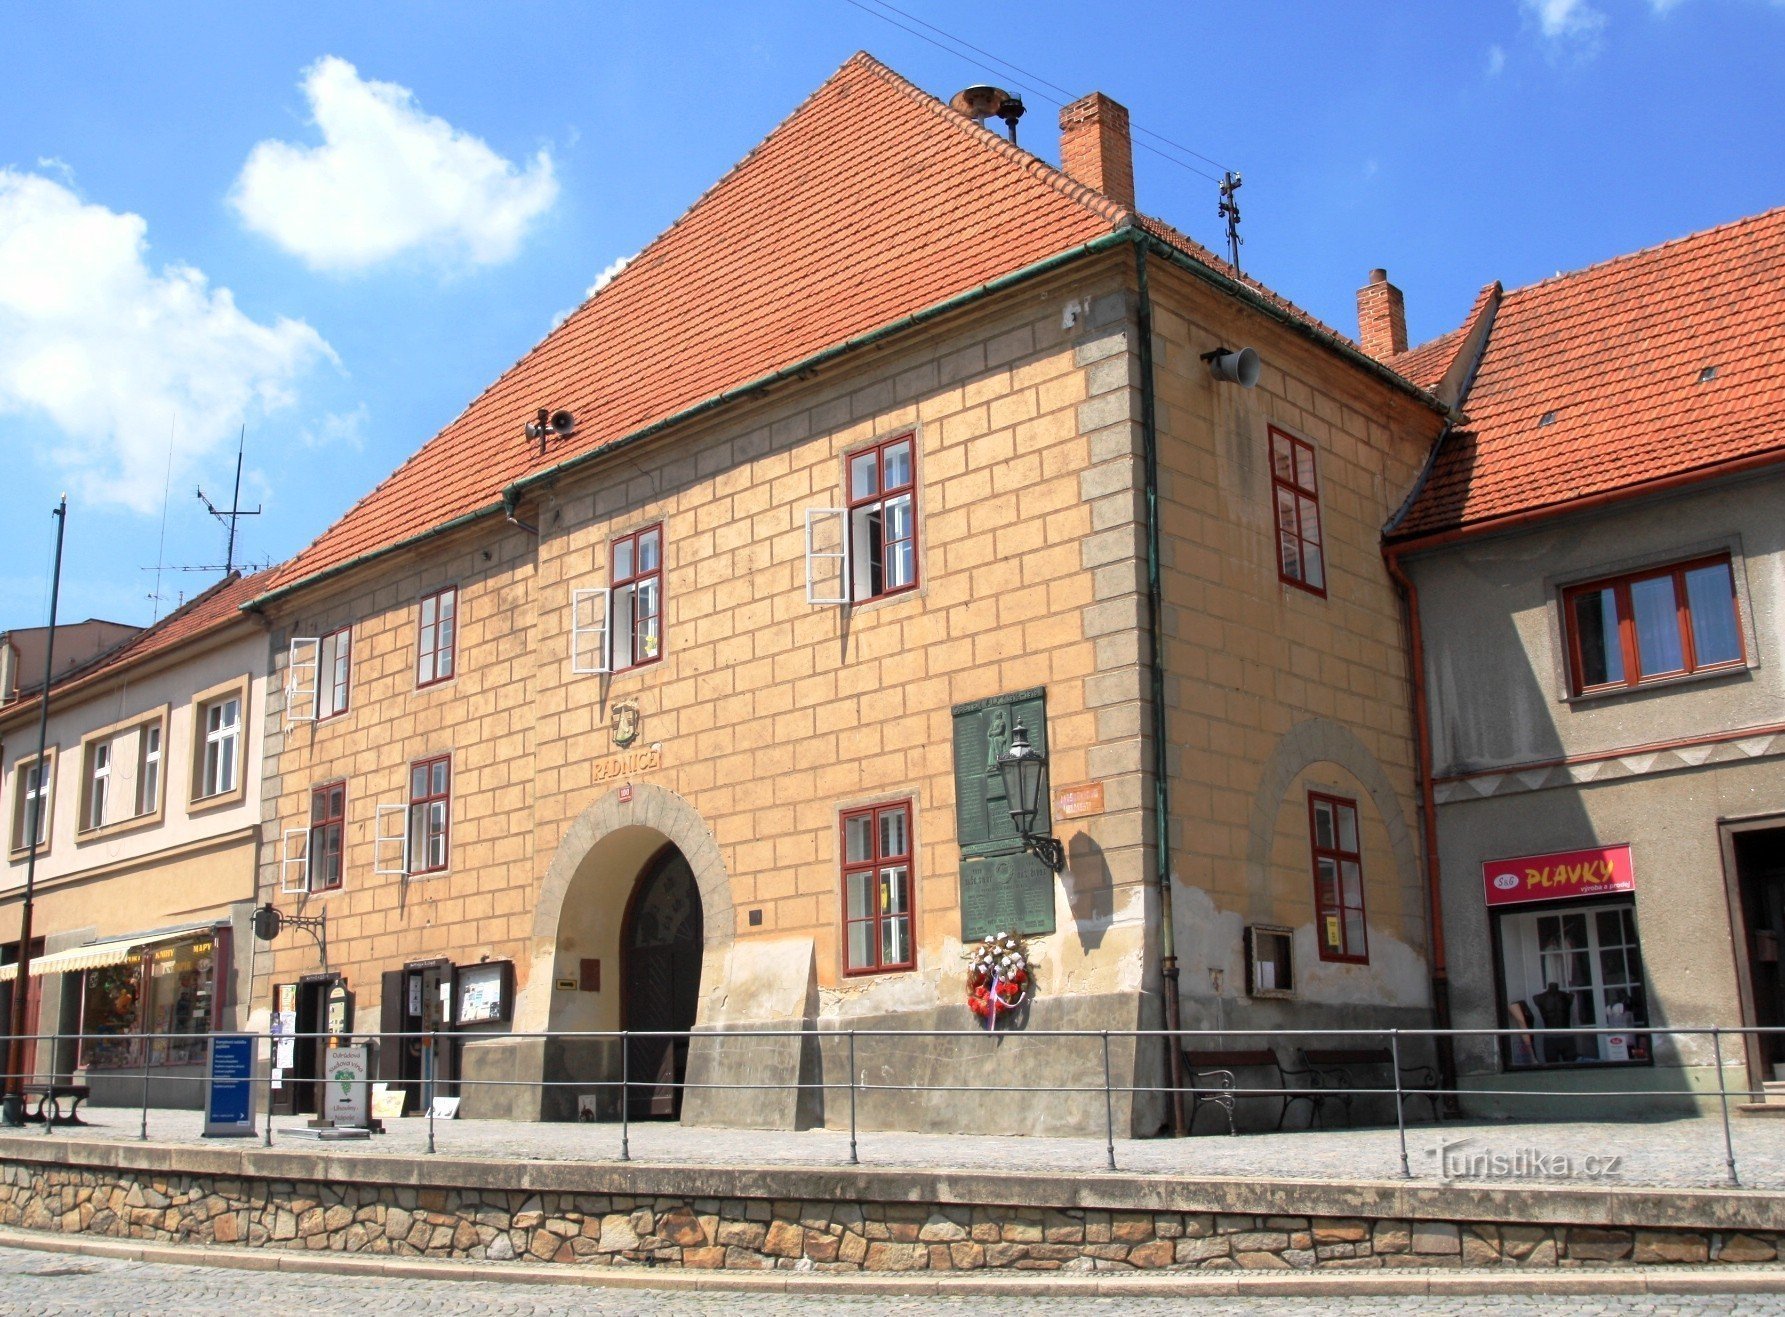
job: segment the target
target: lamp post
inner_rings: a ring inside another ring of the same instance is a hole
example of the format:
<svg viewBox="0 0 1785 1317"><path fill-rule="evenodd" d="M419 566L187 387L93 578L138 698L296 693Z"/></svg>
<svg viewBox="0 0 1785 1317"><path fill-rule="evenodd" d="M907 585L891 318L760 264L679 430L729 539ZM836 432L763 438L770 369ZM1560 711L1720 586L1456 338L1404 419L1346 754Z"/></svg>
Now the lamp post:
<svg viewBox="0 0 1785 1317"><path fill-rule="evenodd" d="M1020 721L1013 728L1010 746L998 757L997 764L1002 776L1012 820L1026 851L1034 855L1056 874L1063 872L1066 863L1063 844L1051 834L1037 834L1033 829L1047 790L1047 756L1031 745L1026 728Z"/></svg>
<svg viewBox="0 0 1785 1317"><path fill-rule="evenodd" d="M54 673L53 658L66 513L66 494L51 514L57 518L57 525L48 628L45 644L45 666L41 697L37 759L38 787L26 823L29 830L29 847L21 911L20 950L8 1024L5 1091L0 1103L0 1123L12 1128L25 1125L23 1060L32 953L35 873L43 808L51 790L46 761L51 679Z"/></svg>

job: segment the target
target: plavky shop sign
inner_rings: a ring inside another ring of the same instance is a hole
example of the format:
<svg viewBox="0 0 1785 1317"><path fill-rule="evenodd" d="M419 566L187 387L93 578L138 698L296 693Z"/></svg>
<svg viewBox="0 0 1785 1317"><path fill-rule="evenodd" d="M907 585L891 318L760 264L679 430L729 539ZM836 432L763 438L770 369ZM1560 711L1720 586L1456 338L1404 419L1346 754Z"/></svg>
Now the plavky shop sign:
<svg viewBox="0 0 1785 1317"><path fill-rule="evenodd" d="M1589 897L1610 893L1634 891L1635 883L1629 845L1621 845L1488 861L1482 866L1487 906L1491 907Z"/></svg>

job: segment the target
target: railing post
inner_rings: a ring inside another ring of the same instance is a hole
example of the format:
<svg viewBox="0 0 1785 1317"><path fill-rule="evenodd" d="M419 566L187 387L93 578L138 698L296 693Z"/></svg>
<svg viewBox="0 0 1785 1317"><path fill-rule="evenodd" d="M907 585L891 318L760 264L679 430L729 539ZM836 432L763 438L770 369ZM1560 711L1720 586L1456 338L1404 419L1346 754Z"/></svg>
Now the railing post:
<svg viewBox="0 0 1785 1317"><path fill-rule="evenodd" d="M1396 1115L1399 1142L1401 1177L1411 1178L1407 1145L1400 1061L1399 1030L1394 1029L1390 1031L1391 1051L1391 1063L1394 1079Z"/></svg>
<svg viewBox="0 0 1785 1317"><path fill-rule="evenodd" d="M857 1130L857 1100L856 1089L857 1073L856 1050L856 1031L852 1028L848 1032L849 1102L850 1142L849 1165L859 1165Z"/></svg>
<svg viewBox="0 0 1785 1317"><path fill-rule="evenodd" d="M622 1139L620 1160L629 1162L629 1038L623 1030L620 1035L620 1047L622 1055L621 1108Z"/></svg>
<svg viewBox="0 0 1785 1317"><path fill-rule="evenodd" d="M148 1121L147 1116L150 1085L149 1060L147 1041L146 1036L141 1043L141 1120L139 1132L139 1141L146 1141L148 1137Z"/></svg>
<svg viewBox="0 0 1785 1317"><path fill-rule="evenodd" d="M267 1036L268 1048L268 1063L266 1079L266 1098L264 1116L263 1146L270 1148L272 1144L272 1126L274 1098L273 1091L273 1073L278 1057L277 1049L278 1041L277 1036L272 1034L270 1030Z"/></svg>
<svg viewBox="0 0 1785 1317"><path fill-rule="evenodd" d="M435 1110L435 1085L436 1063L434 1052L434 1040L432 1034L424 1034L422 1051L424 1096L427 1103L428 1137L428 1153L432 1156L436 1151Z"/></svg>
<svg viewBox="0 0 1785 1317"><path fill-rule="evenodd" d="M1117 1167L1114 1150L1114 1122L1109 1030L1103 1030L1101 1036L1103 1076L1103 1087L1106 1123L1106 1143L1107 1169L1115 1171Z"/></svg>
<svg viewBox="0 0 1785 1317"><path fill-rule="evenodd" d="M1720 1027L1713 1026L1712 1033L1715 1064L1725 1149L1725 1161L1730 1187L1740 1187L1731 1131L1727 1085L1723 1068Z"/></svg>

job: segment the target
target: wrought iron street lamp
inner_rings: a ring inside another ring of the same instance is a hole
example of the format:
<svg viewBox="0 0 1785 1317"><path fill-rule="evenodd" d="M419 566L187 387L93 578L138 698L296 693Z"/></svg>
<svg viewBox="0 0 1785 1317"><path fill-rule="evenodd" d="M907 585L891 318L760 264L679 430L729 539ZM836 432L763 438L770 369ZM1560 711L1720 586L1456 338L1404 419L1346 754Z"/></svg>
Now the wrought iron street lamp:
<svg viewBox="0 0 1785 1317"><path fill-rule="evenodd" d="M1036 834L1034 827L1047 791L1047 756L1031 745L1026 729L1020 721L1013 728L1010 745L998 758L997 763L1002 776L1012 821L1027 851L1037 857L1055 873L1063 872L1065 865L1064 847L1058 839L1048 834Z"/></svg>

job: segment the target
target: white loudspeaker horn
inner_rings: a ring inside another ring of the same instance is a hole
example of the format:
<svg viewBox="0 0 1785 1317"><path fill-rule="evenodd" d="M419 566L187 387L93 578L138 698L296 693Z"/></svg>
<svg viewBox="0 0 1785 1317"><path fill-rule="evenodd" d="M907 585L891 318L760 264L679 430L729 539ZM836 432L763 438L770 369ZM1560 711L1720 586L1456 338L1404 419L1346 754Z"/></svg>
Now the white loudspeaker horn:
<svg viewBox="0 0 1785 1317"><path fill-rule="evenodd" d="M1209 362L1211 373L1217 380L1239 384L1243 388L1253 388L1260 378L1261 363L1257 352L1249 347L1234 351L1221 347L1203 356Z"/></svg>

